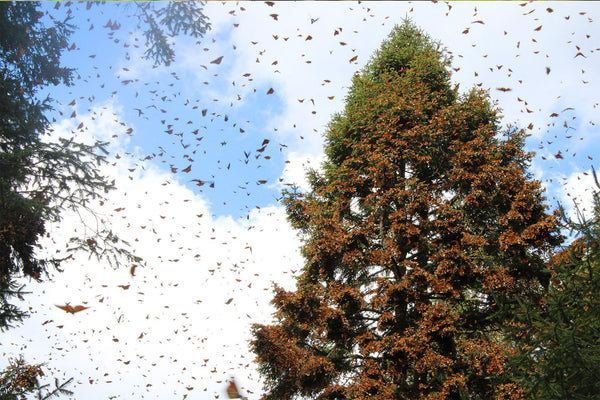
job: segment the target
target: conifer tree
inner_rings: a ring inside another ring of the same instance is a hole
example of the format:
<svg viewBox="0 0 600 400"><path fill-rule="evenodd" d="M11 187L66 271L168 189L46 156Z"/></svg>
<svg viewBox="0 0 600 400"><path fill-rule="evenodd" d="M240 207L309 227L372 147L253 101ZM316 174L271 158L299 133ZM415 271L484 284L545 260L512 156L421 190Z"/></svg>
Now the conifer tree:
<svg viewBox="0 0 600 400"><path fill-rule="evenodd" d="M532 399L547 400L557 400L568 399L589 400L598 398L600 391L600 194L600 185L594 170L597 188L593 195L593 215L586 215L576 206L578 220L570 219L563 210L563 220L568 228L579 236L575 241L554 256L549 264L552 275L549 287L539 304L519 303L515 311L520 316L523 326L529 328L514 332L521 347L510 359L527 393Z"/></svg>
<svg viewBox="0 0 600 400"><path fill-rule="evenodd" d="M87 211L97 216L88 206L91 201L102 197L115 186L101 173L99 167L105 160L108 144L98 141L92 144L81 143L77 137L49 141L43 137L51 130L47 114L54 106L53 98L40 96L42 87L73 84L73 69L61 65L61 58L75 29L68 11L64 19L48 17L40 2L0 2L0 330L7 329L28 315L11 303L12 299L22 297L23 290L16 278L23 276L41 281L50 268L59 266L67 257L45 257L40 254L40 239L47 234L47 223L59 221L66 210ZM181 33L200 39L211 27L203 11L204 2L181 2L157 5L153 2L135 3L135 15L145 27L146 45L146 57L153 60L155 64L167 64L174 60L174 51L166 38ZM121 258L139 262L140 258L130 253L125 243L106 226L87 227L88 236L71 238L70 250L82 250L117 264ZM101 3L88 2L87 8Z"/></svg>
<svg viewBox="0 0 600 400"><path fill-rule="evenodd" d="M46 114L53 108L53 99L39 95L42 87L73 84L73 70L62 65L60 56L67 49L70 36L76 27L71 24L70 9L65 19L48 16L39 2L0 2L0 332L9 329L29 315L14 304L15 297L22 300L24 294L21 277L25 277L41 281L52 267L58 268L66 258L46 257L40 252L41 239L48 235L47 223L60 221L64 212L70 210L95 212L87 208L91 200L101 198L115 186L98 169L105 160L107 143L98 142L88 145L73 138L50 141L43 137L49 132L50 124ZM148 27L145 31L147 50L145 55L157 64L167 64L174 60L174 51L167 40L168 35L182 33L199 38L211 27L202 11L204 2L185 2L155 6L153 2L135 3L137 17ZM38 399L47 399L71 393L66 387L71 383L71 379L61 383L55 380L53 388L39 381L44 374L40 365L30 365L20 358L9 362L9 366L0 372L0 399L21 400L35 393ZM131 254L115 234L105 227L90 227L88 235L71 239L70 248L119 262L120 257L139 262L139 257ZM88 2L87 9L94 3Z"/></svg>
<svg viewBox="0 0 600 400"><path fill-rule="evenodd" d="M556 217L548 214L540 186L526 171L531 156L523 151L525 132L513 128L501 130L498 112L485 91L473 90L461 95L450 81L450 59L441 46L407 20L392 32L362 71L354 77L343 112L333 117L326 131L326 159L320 171L309 171L310 192L286 192L285 201L290 221L304 236L302 253L306 261L293 292L277 288L273 301L276 311L273 325L254 325L252 347L266 384L265 399L519 399L522 391L511 377L507 356L515 346L504 333L513 322L509 309L518 301L538 298L548 281L544 256L560 242Z"/></svg>
<svg viewBox="0 0 600 400"><path fill-rule="evenodd" d="M71 208L85 201L92 194L100 194L110 186L96 171L93 161L95 157L102 158L103 145L99 143L93 146L79 145L68 140L58 143L46 143L42 138L50 123L44 114L51 109L51 99L38 96L39 88L44 85L71 84L71 70L60 65L60 57L73 27L66 21L56 21L50 26L44 26L40 20L44 14L38 10L39 4L32 2L15 3L5 2L0 5L0 228L0 329L5 329L26 315L8 302L9 297L20 297L20 290L14 279L22 275L39 280L50 263L56 265L60 260L48 260L36 254L38 241L46 233L45 222L57 220L62 209Z"/></svg>

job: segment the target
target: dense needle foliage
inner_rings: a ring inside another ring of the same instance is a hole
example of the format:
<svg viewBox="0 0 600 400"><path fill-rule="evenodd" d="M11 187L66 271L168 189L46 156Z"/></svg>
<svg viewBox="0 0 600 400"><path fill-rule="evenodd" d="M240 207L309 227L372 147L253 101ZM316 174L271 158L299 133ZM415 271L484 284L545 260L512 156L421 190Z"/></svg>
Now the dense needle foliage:
<svg viewBox="0 0 600 400"><path fill-rule="evenodd" d="M97 164L103 161L105 151L103 142L88 145L69 139L54 141L44 140L50 123L45 114L51 109L52 99L38 96L41 88L48 85L71 84L72 70L62 66L60 59L74 27L66 20L57 20L47 25L41 22L44 15L37 2L1 2L0 7L0 329L5 330L28 315L13 304L13 299L23 297L22 287L16 279L23 276L40 281L50 266L58 266L62 260L57 258L47 258L39 255L40 240L46 233L47 223L59 220L62 212L67 209L85 208L88 201L101 195L112 187L98 171ZM53 391L37 380L44 375L40 365L30 365L19 359L9 362L9 366L0 373L0 398L10 400L25 399L29 393L37 393L39 399L70 393L65 387L71 380L59 384L57 380ZM95 244L108 237L97 231L95 238L78 238L80 243L86 244L90 250L96 251Z"/></svg>
<svg viewBox="0 0 600 400"><path fill-rule="evenodd" d="M2 314L0 320L0 327L4 328L13 321L21 319L23 314L7 302L9 296L19 293L13 279L20 274L39 280L50 262L56 265L60 261L40 258L36 253L36 245L45 232L46 222L58 220L61 210L85 205L86 201L109 189L110 185L98 174L95 163L102 160L103 144L85 145L69 140L50 142L42 140L49 124L45 114L51 107L51 98L38 98L38 90L45 85L71 84L71 70L60 65L60 53L67 47L68 38L73 28L67 21L56 21L50 26L46 26L39 21L43 16L35 2L2 2L0 6L0 284Z"/></svg>
<svg viewBox="0 0 600 400"><path fill-rule="evenodd" d="M595 176L598 189L593 194L593 213L587 216L581 211L576 222L564 215L567 226L578 234L579 238L566 248L554 256L549 266L552 272L551 283L542 301L535 305L524 303L518 305L514 311L520 318L525 329L515 332L515 336L521 345L521 349L511 359L514 369L519 373L522 384L532 398L542 400L555 400L570 399L589 400L598 398L600 391L600 194L597 176Z"/></svg>
<svg viewBox="0 0 600 400"><path fill-rule="evenodd" d="M326 133L326 159L321 172L310 172L311 189L308 193L288 192L285 201L291 223L304 234L303 254L306 262L294 291L277 290L273 302L276 308L274 324L255 326L252 347L267 385L265 399L315 398L320 399L521 399L523 391L515 382L507 360L515 344L506 333L509 327L519 323L509 312L519 302L535 302L549 282L544 257L560 242L556 216L547 214L540 186L526 171L530 156L523 151L524 132L512 129L501 132L498 113L484 91L472 90L462 95L450 84L449 59L443 49L408 20L395 28L361 73L354 77L343 112L333 117Z"/></svg>

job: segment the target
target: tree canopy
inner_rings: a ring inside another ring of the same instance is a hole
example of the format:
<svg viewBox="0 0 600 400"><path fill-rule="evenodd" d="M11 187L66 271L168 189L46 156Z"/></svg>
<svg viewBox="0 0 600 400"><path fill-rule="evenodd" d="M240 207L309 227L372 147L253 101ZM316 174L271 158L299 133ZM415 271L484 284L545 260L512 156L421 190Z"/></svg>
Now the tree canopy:
<svg viewBox="0 0 600 400"><path fill-rule="evenodd" d="M354 77L343 112L334 117L326 130L326 158L321 171L310 171L310 192L289 191L285 199L290 221L304 236L303 254L306 261L294 292L277 289L273 302L276 308L274 325L255 325L252 347L266 381L266 399L308 397L321 399L408 398L431 399L519 399L523 392L513 380L507 358L515 344L507 338L506 329L516 322L506 310L512 304L537 298L549 282L544 258L560 241L556 216L547 214L540 185L526 172L530 156L523 151L524 132L511 128L500 130L498 112L485 91L474 89L462 95L450 83L449 58L441 46L407 20L393 31L360 74Z"/></svg>
<svg viewBox="0 0 600 400"><path fill-rule="evenodd" d="M552 275L550 284L539 304L518 303L513 313L519 317L523 328L513 334L521 346L511 359L511 363L531 398L548 400L569 399L595 399L600 391L600 348L598 340L600 333L600 198L598 179L595 175L597 188L593 195L593 209L591 215L586 215L576 206L578 220L573 220L563 212L563 220L568 228L577 233L578 238L570 245L553 256L548 265Z"/></svg>
<svg viewBox="0 0 600 400"><path fill-rule="evenodd" d="M50 98L40 99L36 95L40 87L46 85L70 84L72 70L62 66L60 62L61 51L67 46L68 37L73 28L67 21L56 21L50 26L45 26L39 21L42 16L34 2L5 2L0 5L1 52L0 129L0 279L4 294L13 292L14 287L13 278L21 273L39 280L50 263L57 264L60 260L39 258L36 254L36 245L45 232L45 224L60 217L61 210L72 207L84 206L85 202L111 187L98 173L94 162L102 162L104 144L98 143L90 146L70 141L54 143L45 141L43 137L49 125L45 113L52 107ZM24 316L4 300L0 326L4 327L10 322Z"/></svg>

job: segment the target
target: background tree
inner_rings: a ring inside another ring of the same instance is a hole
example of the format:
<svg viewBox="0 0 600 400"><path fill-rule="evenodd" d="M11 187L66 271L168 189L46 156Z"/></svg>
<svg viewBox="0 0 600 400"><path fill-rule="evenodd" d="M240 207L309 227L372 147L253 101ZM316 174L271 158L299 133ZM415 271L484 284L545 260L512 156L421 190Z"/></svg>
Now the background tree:
<svg viewBox="0 0 600 400"><path fill-rule="evenodd" d="M69 23L69 17L63 20L53 18L50 24L43 22L44 15L37 2L3 2L0 6L0 68L2 74L0 84L0 326L2 330L25 315L7 300L22 295L22 291L13 278L19 274L39 280L50 265L58 267L62 259L40 257L35 250L40 238L44 235L47 222L60 220L61 213L68 209L89 209L88 204L114 187L99 172L98 167L105 159L107 143L96 142L90 146L72 139L53 142L42 139L50 126L46 114L52 107L52 98L38 98L38 90L46 85L72 84L72 69L63 67L60 62L61 53L68 47L69 35L77 28ZM182 32L200 38L211 27L202 11L204 2L176 2L160 7L151 2L136 3L136 15L146 27L147 48L146 55L157 63L167 63L173 60L174 52L167 38ZM90 234L86 237L73 238L72 249L82 249L98 256L117 255L112 259L117 262L120 256L135 260L135 256L127 252L118 238L109 228L95 229L88 226Z"/></svg>
<svg viewBox="0 0 600 400"><path fill-rule="evenodd" d="M80 212L86 209L94 218L95 214L89 207L90 201L100 198L113 187L97 168L105 161L107 143L84 144L74 139L50 140L44 137L50 127L46 113L52 109L52 98L39 98L40 88L51 85L71 85L73 70L60 65L62 52L67 48L70 35L76 27L69 23L70 17L62 20L53 17L49 23L38 2L1 2L0 10L0 329L7 329L27 315L11 303L15 298L22 298L23 288L16 280L21 277L41 280L50 267L59 267L63 259L40 256L40 240L46 233L47 223L60 221L63 212L70 209ZM200 38L211 26L202 12L203 2L178 3L159 6L147 3L136 3L138 18L147 25L146 35L148 49L145 55L156 63L170 63L173 59L174 53L167 37L181 32ZM42 374L40 366L28 365L20 360L3 371L0 380L0 398L13 399L25 398L25 394L35 392L40 399L66 392L64 386L68 381L51 391L36 380ZM111 258L118 263L121 256L128 260L139 261L109 228L100 224L99 228L86 225L87 236L73 238L70 244L71 250L84 250L99 257ZM110 26L118 29L118 22Z"/></svg>
<svg viewBox="0 0 600 400"><path fill-rule="evenodd" d="M88 146L68 141L50 143L42 139L49 125L45 114L51 107L51 98L37 99L37 91L43 85L70 84L72 70L60 66L60 56L73 29L66 21L55 21L52 26L46 27L39 22L43 14L38 9L38 4L31 2L5 3L0 4L0 59L2 76L0 82L0 278L3 295L1 328L23 316L5 301L6 295L15 292L13 279L20 274L39 280L49 264L58 265L60 260L41 259L36 255L35 247L45 231L45 222L58 220L61 210L85 205L87 201L110 189L110 185L99 174L93 161L101 162L103 158L104 143Z"/></svg>
<svg viewBox="0 0 600 400"><path fill-rule="evenodd" d="M61 395L70 395L74 393L65 388L71 383L72 378L60 384L56 379L54 383L55 386L52 390L48 384L42 385L39 380L44 374L41 365L29 365L21 358L16 360L9 360L10 365L5 370L0 373L0 400L26 400L30 395L34 395L36 399L41 400L49 399Z"/></svg>
<svg viewBox="0 0 600 400"><path fill-rule="evenodd" d="M173 47L169 44L167 35L172 36L182 33L197 38L201 38L211 27L205 14L203 13L204 1L185 1L169 2L166 4L161 4L161 7L156 7L156 2L151 1L149 2L138 2L134 3L137 8L136 17L146 25L144 33L147 49L145 53L146 57L153 59L156 64L164 63L168 64L174 60L175 54Z"/></svg>
<svg viewBox="0 0 600 400"><path fill-rule="evenodd" d="M408 21L395 28L361 73L354 77L343 113L333 117L326 134L326 159L321 172L310 171L311 190L307 193L287 192L285 202L291 223L304 234L303 256L307 259L294 292L276 288L274 325L255 325L252 346L266 382L266 399L305 397L324 399L465 399L520 398L523 392L512 380L505 350L516 348L504 332L514 321L506 308L521 298L537 298L548 281L543 256L560 242L556 217L546 213L540 185L526 173L529 155L523 152L524 132L509 128L501 138L498 112L483 91L473 90L461 96L450 84L450 59L439 45Z"/></svg>
<svg viewBox="0 0 600 400"><path fill-rule="evenodd" d="M205 1L183 1L169 2L145 1L125 5L133 8L133 15L139 22L138 28L143 30L146 41L146 49L145 53L146 59L152 59L155 64L170 64L175 59L175 52L169 39L182 33L195 38L202 38L211 28L208 18L203 11ZM105 27L115 30L120 29L121 25L118 20L109 20ZM91 9L94 5L101 6L105 2L91 1L86 1L86 9ZM55 9L60 8L61 3L56 2ZM70 6L72 2L67 2L66 7Z"/></svg>
<svg viewBox="0 0 600 400"><path fill-rule="evenodd" d="M524 336L523 331L517 332L522 348L513 356L514 369L520 372L523 387L527 388L529 396L535 399L596 399L600 390L600 194L597 190L593 195L594 208L591 217L585 217L582 212L578 212L579 221L573 221L563 213L563 221L580 237L554 257L549 265L552 275L551 283L546 294L539 305L522 303L517 309L523 324L529 328ZM595 175L598 188L598 180Z"/></svg>

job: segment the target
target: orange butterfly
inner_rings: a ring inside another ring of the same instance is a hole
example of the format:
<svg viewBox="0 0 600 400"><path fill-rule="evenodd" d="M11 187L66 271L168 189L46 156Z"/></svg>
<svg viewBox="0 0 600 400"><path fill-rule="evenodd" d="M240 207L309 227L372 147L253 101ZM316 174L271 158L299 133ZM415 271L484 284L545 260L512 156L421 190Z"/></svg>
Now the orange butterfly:
<svg viewBox="0 0 600 400"><path fill-rule="evenodd" d="M90 308L82 305L78 305L74 307L68 303L62 306L60 305L57 305L55 306L69 313L74 314L81 311Z"/></svg>
<svg viewBox="0 0 600 400"><path fill-rule="evenodd" d="M216 64L220 64L223 58L223 56L221 56L212 61L210 63Z"/></svg>
<svg viewBox="0 0 600 400"><path fill-rule="evenodd" d="M229 381L229 385L226 392L229 399L244 399L240 394L236 385L233 379Z"/></svg>

